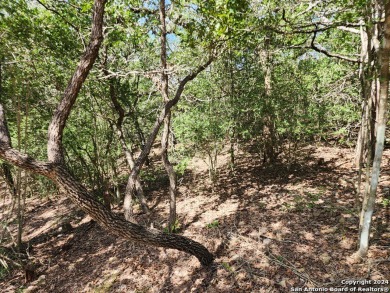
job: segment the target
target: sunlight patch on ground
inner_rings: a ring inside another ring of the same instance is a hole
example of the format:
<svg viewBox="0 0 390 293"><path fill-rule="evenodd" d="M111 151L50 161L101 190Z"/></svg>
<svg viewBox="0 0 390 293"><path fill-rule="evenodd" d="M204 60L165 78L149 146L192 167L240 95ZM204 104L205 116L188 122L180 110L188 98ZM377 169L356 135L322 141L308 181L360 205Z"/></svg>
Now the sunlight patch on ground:
<svg viewBox="0 0 390 293"><path fill-rule="evenodd" d="M198 221L192 225L196 227L204 227L208 224L210 224L214 221L220 219L218 218L224 217L235 214L239 205L238 201L232 200L227 200L227 201L223 203L214 209L212 210L208 210L202 214Z"/></svg>

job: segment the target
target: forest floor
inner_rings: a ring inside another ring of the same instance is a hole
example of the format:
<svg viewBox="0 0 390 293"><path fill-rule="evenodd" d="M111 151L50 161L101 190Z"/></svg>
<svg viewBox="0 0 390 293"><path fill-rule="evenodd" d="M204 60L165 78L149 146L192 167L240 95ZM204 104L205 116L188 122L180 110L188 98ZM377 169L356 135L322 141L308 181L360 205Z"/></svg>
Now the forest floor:
<svg viewBox="0 0 390 293"><path fill-rule="evenodd" d="M383 169L373 225L373 232L368 259L356 264L350 256L355 252L358 238L358 220L354 185L357 172L352 166L353 150L321 146L309 146L301 149L293 163L280 163L267 167L263 166L260 159L248 150L239 149L234 172L228 166L228 154L220 155L219 180L213 185L208 178L207 165L200 159L193 159L180 182L177 208L182 234L202 243L216 256L214 266L202 268L196 258L181 252L134 244L111 235L102 229L62 195L41 200L27 199L24 241L29 242L28 259L34 263L35 280L26 283L24 270L16 268L0 280L1 292L33 292L265 292L290 292L309 287L348 290L353 287L362 292L364 286L343 284L345 280L381 280L390 280L390 207L384 203L389 199L390 175L390 151L386 150L383 165ZM164 186L150 187L147 193L153 212L149 219L139 213L137 219L139 223L161 228L168 214L168 191L164 182ZM0 221L5 203L2 199L0 206ZM382 287L370 285L365 287ZM365 292L373 292L372 288Z"/></svg>

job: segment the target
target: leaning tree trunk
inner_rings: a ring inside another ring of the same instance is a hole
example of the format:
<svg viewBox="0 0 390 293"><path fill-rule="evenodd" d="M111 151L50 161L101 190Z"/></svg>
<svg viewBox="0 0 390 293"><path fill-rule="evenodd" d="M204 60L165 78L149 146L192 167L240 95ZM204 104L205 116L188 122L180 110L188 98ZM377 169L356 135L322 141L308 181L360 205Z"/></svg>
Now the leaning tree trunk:
<svg viewBox="0 0 390 293"><path fill-rule="evenodd" d="M98 202L90 192L69 173L65 165L62 141L63 130L77 96L97 56L102 40L103 17L106 0L95 0L92 24L91 40L65 91L61 101L50 123L48 134L48 162L39 161L13 148L5 117L3 106L0 103L0 158L9 163L34 173L42 175L50 179L74 202L109 232L135 242L156 246L180 250L196 256L203 265L210 265L213 260L213 255L202 245L186 237L174 234L169 234L143 227L120 218L113 214L102 204ZM180 83L178 92L182 93L185 83L192 79L206 67L202 66L198 71L188 76ZM157 122L160 126L166 114L166 107L172 107L179 98L167 104ZM142 159L140 164L136 162L133 170L142 166ZM155 127L153 134L155 139L159 127ZM145 148L140 157L145 156Z"/></svg>
<svg viewBox="0 0 390 293"><path fill-rule="evenodd" d="M202 265L209 265L213 260L213 255L201 244L183 236L174 234L169 234L155 230L149 229L127 221L118 217L112 213L103 205L94 199L92 194L91 194L66 171L68 170L58 166L53 172L55 175L53 179L63 192L64 192L85 211L104 228L108 231L114 234L136 242L154 246L176 249L193 255L198 258Z"/></svg>
<svg viewBox="0 0 390 293"><path fill-rule="evenodd" d="M364 258L367 254L369 242L369 237L372 218L375 202L377 189L379 180L381 160L382 158L384 146L386 125L387 105L389 90L389 68L390 46L390 1L387 1L385 5L385 21L383 46L380 55L380 62L381 67L380 72L379 105L377 130L376 133L376 140L375 151L371 176L369 193L367 199L367 203L363 208L362 212L363 216L363 225L361 231L358 255Z"/></svg>
<svg viewBox="0 0 390 293"><path fill-rule="evenodd" d="M93 194L88 191L85 187L72 177L64 166L51 163L38 161L12 148L9 143L9 139L4 139L5 128L3 107L0 104L0 157L5 160L15 165L24 169L44 176L54 181L62 192L72 199L75 204L87 213L105 229L109 232L129 240L149 245L168 248L176 249L196 256L203 266L211 264L213 260L213 256L204 246L197 242L183 236L175 234L170 234L146 228L136 224L127 221L117 216L111 212L102 204L94 198Z"/></svg>

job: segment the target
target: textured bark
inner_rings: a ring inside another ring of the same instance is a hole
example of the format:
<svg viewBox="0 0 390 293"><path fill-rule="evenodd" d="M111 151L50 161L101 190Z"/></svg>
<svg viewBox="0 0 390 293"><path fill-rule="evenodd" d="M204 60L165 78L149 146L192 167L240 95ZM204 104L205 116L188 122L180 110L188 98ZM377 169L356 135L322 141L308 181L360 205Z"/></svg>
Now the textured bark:
<svg viewBox="0 0 390 293"><path fill-rule="evenodd" d="M72 108L75 102L82 85L85 80L97 57L101 43L103 39L103 35L102 31L104 10L106 0L102 0L98 1L95 1L93 14L91 36L89 44L78 65L74 74L70 80L64 92L62 100L59 104L50 124L48 132L48 158L50 162L59 163L64 163L64 157L62 147L62 139L63 131Z"/></svg>
<svg viewBox="0 0 390 293"><path fill-rule="evenodd" d="M87 213L105 229L109 232L129 240L136 242L154 246L176 249L191 254L198 258L202 265L207 265L211 264L213 260L213 256L204 246L197 242L183 236L175 234L168 234L156 230L148 229L139 225L129 222L111 213L104 205L97 201L91 193L75 179L69 173L64 166L56 164L40 162L35 160L12 149L0 140L0 157L7 161L11 161L15 165L30 171L44 175L54 181L61 191L71 198L73 202Z"/></svg>
<svg viewBox="0 0 390 293"><path fill-rule="evenodd" d="M67 119L83 82L87 76L93 62L96 58L101 41L105 0L95 0L91 41L75 73L66 90L62 100L50 124L48 136L48 152L49 162L39 161L17 150L12 147L3 107L0 103L0 158L9 163L34 173L42 175L50 179L76 204L108 231L129 240L144 244L180 250L193 255L197 257L202 265L210 265L213 260L213 255L201 244L183 236L155 231L127 221L114 215L102 204L97 201L92 194L69 173L64 163L62 148L62 132L66 124ZM186 82L195 77L196 72L184 80L180 85L178 92L182 91ZM164 119L166 108L159 118L156 124L160 125ZM172 107L178 100L178 98L168 106ZM138 166L143 165L138 162Z"/></svg>
<svg viewBox="0 0 390 293"><path fill-rule="evenodd" d="M176 174L172 165L169 160L168 155L168 151L169 131L171 115L170 112L165 119L164 123L164 127L161 142L162 150L161 155L164 166L165 169L169 178L169 203L170 205L168 223L168 231L171 232L174 228L176 220L176 205L177 183Z"/></svg>
<svg viewBox="0 0 390 293"><path fill-rule="evenodd" d="M209 251L202 245L186 237L174 234L169 234L154 230L148 229L139 225L130 222L118 217L112 213L103 205L94 199L92 195L68 173L66 169L59 166L55 168L53 178L57 185L76 203L104 228L108 231L114 234L139 243L161 247L177 249L191 254L197 257L203 265L208 265L213 261L213 257Z"/></svg>
<svg viewBox="0 0 390 293"><path fill-rule="evenodd" d="M380 87L379 92L380 94L378 114L378 124L376 134L376 145L371 177L369 193L366 204L362 209L363 218L362 222L363 224L360 237L359 249L358 253L361 257L365 257L367 255L372 217L374 210L377 188L379 182L380 168L383 153L385 137L387 109L387 103L389 91L389 68L390 46L390 1L387 1L385 7L385 21L383 46L380 53L381 60L380 79Z"/></svg>

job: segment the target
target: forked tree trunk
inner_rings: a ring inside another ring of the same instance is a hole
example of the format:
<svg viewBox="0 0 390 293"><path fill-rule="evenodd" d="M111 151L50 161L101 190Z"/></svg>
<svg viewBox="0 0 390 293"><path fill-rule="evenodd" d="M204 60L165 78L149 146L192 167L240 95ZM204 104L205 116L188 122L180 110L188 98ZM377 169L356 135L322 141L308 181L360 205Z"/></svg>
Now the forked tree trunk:
<svg viewBox="0 0 390 293"><path fill-rule="evenodd" d="M175 94L174 98L168 101L164 106L156 120L153 128L144 147L141 152L135 163L134 167L131 172L127 183L126 190L130 192L126 192L124 202L124 213L126 218L131 218L132 212L132 198L135 193L136 195L136 179L139 175L142 168L145 163L155 141L161 126L163 123L171 108L177 104L185 87L187 83L195 78L198 74L204 70L211 64L215 57L211 56L204 64L199 66L196 70L192 72L188 75L180 82Z"/></svg>
<svg viewBox="0 0 390 293"><path fill-rule="evenodd" d="M76 204L108 231L114 234L139 243L156 246L175 249L189 253L197 257L202 265L210 265L213 260L213 255L201 244L183 236L155 231L127 221L118 217L109 211L103 204L99 203L85 187L69 174L65 166L62 142L63 131L72 108L80 89L96 58L102 41L102 31L105 0L95 0L92 24L91 40L76 70L65 91L62 99L50 123L48 137L48 162L39 161L11 147L11 141L2 104L0 104L0 158L9 163L34 173L42 175L50 179ZM211 63L211 58L207 63L188 76L180 83L178 91L174 99L168 103L162 112L149 139L148 144L142 152L133 169L132 175L139 171L155 137L168 109L176 104L185 84Z"/></svg>
<svg viewBox="0 0 390 293"><path fill-rule="evenodd" d="M115 124L116 130L117 135L119 140L129 168L130 174L135 165L134 158L131 150L128 148L123 131L123 123L125 115L125 111L119 102L117 98L114 84L114 80L110 80L109 88L111 100L115 109L119 116ZM139 175L137 175L134 182L135 188L135 194L139 201L141 205L142 209L144 213L149 214L150 212L149 208L147 204L143 189L140 180ZM132 218L132 200L133 196L132 191L128 185L125 192L125 205L130 207L125 214L125 218L130 221Z"/></svg>
<svg viewBox="0 0 390 293"><path fill-rule="evenodd" d="M124 213L126 217L131 217L132 211L131 205L132 201L131 198L136 192L136 179L146 161L160 129L160 128L164 121L166 116L170 113L171 109L177 104L187 83L195 78L199 73L203 71L211 64L215 57L212 54L207 61L194 70L181 80L175 94L173 98L166 102L163 108L160 112L156 120L153 128L145 144L145 145L136 161L128 180L126 188L129 192L125 194L124 207Z"/></svg>
<svg viewBox="0 0 390 293"><path fill-rule="evenodd" d="M362 211L363 216L362 227L360 237L359 250L358 252L359 256L364 257L367 255L372 217L375 203L377 188L379 180L381 160L382 158L384 146L386 125L387 105L389 90L389 67L390 45L390 1L387 1L385 5L385 16L384 35L383 46L380 52L380 63L381 67L380 72L380 86L379 93L380 93L378 117L378 124L376 134L376 140L375 151L371 176L369 193L367 198L367 202Z"/></svg>

